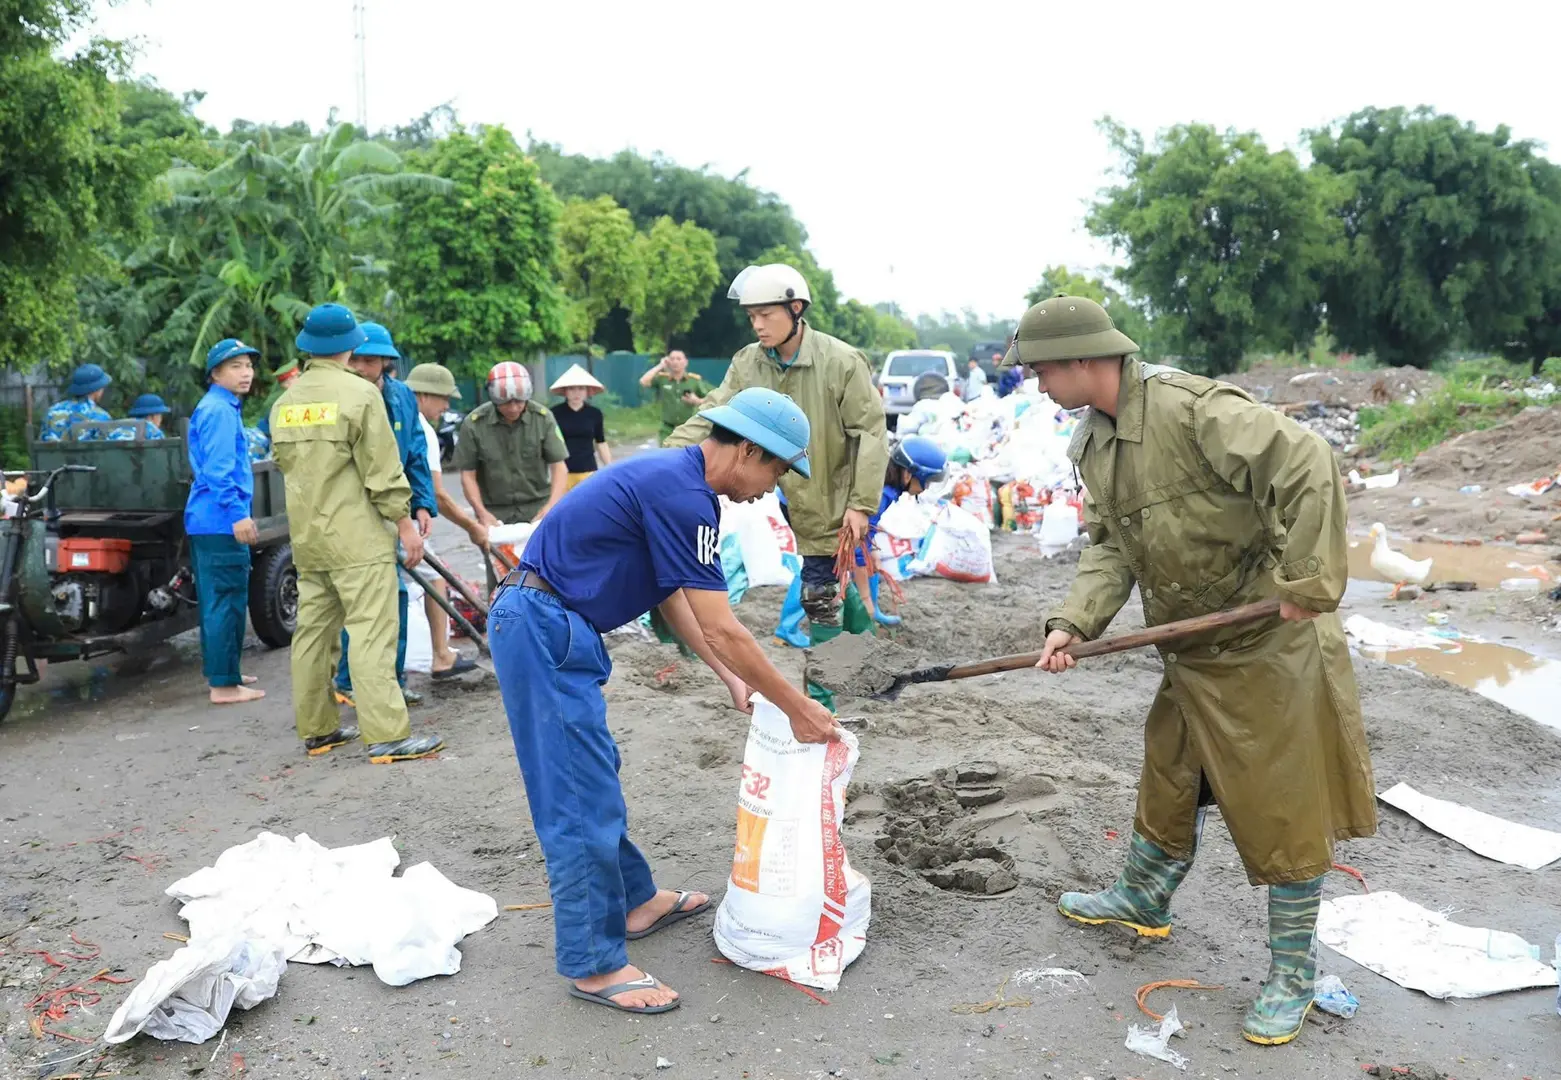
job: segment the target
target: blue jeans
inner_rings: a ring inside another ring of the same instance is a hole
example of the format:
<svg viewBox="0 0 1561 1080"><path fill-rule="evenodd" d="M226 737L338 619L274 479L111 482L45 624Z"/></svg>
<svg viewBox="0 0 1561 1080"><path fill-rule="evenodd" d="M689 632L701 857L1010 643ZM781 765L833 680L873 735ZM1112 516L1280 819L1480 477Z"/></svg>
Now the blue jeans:
<svg viewBox="0 0 1561 1080"><path fill-rule="evenodd" d="M627 835L627 812L619 779L620 755L606 724L606 705L600 690L612 668L600 635L581 616L566 609L557 597L531 589L507 587L492 606L489 618L489 642L535 829L546 860L553 910L557 972L574 980L627 967L626 913L655 897L656 889L648 863Z"/></svg>
<svg viewBox="0 0 1561 1080"><path fill-rule="evenodd" d="M395 671L398 684L405 690L405 667L408 637L409 598L406 582L399 568L397 574L399 620ZM352 684L348 660L349 646L349 636L344 628L340 636L341 653L336 674L336 687L344 693L351 694Z"/></svg>
<svg viewBox="0 0 1561 1080"><path fill-rule="evenodd" d="M240 660L245 634L251 555L249 547L228 534L190 535L201 619L200 638L204 675L212 688L237 686L241 683Z"/></svg>

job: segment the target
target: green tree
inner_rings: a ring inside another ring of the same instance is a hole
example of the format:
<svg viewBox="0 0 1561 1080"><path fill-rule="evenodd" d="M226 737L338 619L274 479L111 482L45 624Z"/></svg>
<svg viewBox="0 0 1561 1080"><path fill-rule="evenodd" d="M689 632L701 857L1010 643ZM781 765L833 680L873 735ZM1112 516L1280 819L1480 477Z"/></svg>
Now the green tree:
<svg viewBox="0 0 1561 1080"><path fill-rule="evenodd" d="M596 340L598 324L617 308L632 312L643 307L645 295L645 272L633 218L608 195L589 199L571 199L564 204L558 231L558 259L562 286L571 304L569 323L573 341L580 346Z"/></svg>
<svg viewBox="0 0 1561 1080"><path fill-rule="evenodd" d="M676 223L670 216L662 216L637 238L638 258L644 270L644 290L641 305L631 313L637 350L644 352L663 353L669 346L672 338L687 331L701 311L709 304L712 292L721 279L715 235L692 222Z"/></svg>
<svg viewBox="0 0 1561 1080"><path fill-rule="evenodd" d="M887 312L878 310L856 299L848 299L839 305L834 318L835 329L831 332L853 346L861 349L876 360L893 350L915 348L917 344L917 336L915 328L903 320Z"/></svg>
<svg viewBox="0 0 1561 1080"><path fill-rule="evenodd" d="M776 195L751 186L743 172L730 177L713 174L706 168L694 169L680 166L659 155L647 157L626 150L604 160L565 154L557 145L533 142L529 149L547 181L561 197L591 199L605 194L629 212L640 230L649 230L662 215L679 222L691 221L715 234L721 277L706 306L683 339L691 355L728 356L752 340L746 321L726 298L726 286L747 264L761 262L760 255L780 246L796 252L805 249L807 234L789 206Z"/></svg>
<svg viewBox="0 0 1561 1080"><path fill-rule="evenodd" d="M1534 319L1543 325L1547 284L1555 280L1553 166L1538 155L1534 143L1513 139L1504 125L1489 133L1424 108L1362 109L1335 126L1310 133L1315 170L1336 182L1339 214L1346 242L1344 254L1325 288L1329 325L1343 348L1374 353L1381 362L1427 367L1451 346L1497 347L1532 332Z"/></svg>
<svg viewBox="0 0 1561 1080"><path fill-rule="evenodd" d="M96 240L105 232L134 232L142 225L145 202L158 169L156 155L142 147L125 146L118 140L120 117L113 77L125 70L123 51L117 43L95 39L70 56L56 56L56 51L89 23L92 5L86 0L0 0L0 237L0 365L29 367L38 362L63 367L82 331L74 292L77 276L112 268Z"/></svg>
<svg viewBox="0 0 1561 1080"><path fill-rule="evenodd" d="M1168 131L1149 149L1140 135L1107 119L1100 125L1121 160L1122 183L1104 191L1086 219L1089 230L1126 255L1127 265L1118 275L1172 345L1197 358L1195 365L1215 374L1233 371L1249 349L1264 345L1283 348L1310 341L1321 317L1319 277L1332 256L1333 232L1320 190L1289 151L1270 152L1255 133L1220 132L1207 125L1180 125Z"/></svg>
<svg viewBox="0 0 1561 1080"><path fill-rule="evenodd" d="M452 194L421 193L403 197L396 223L391 279L397 299L393 314L397 339L421 359L435 361L477 378L501 360L521 358L564 345L568 338L566 301L556 284L560 206L532 163L504 127L487 127L472 135L456 129L411 158L411 163L453 184Z"/></svg>
<svg viewBox="0 0 1561 1080"><path fill-rule="evenodd" d="M1016 320L978 315L975 311L968 309L960 313L944 312L937 316L922 314L915 321L917 347L952 352L961 357L966 356L970 347L979 342L1005 342L1011 339L1016 327Z"/></svg>

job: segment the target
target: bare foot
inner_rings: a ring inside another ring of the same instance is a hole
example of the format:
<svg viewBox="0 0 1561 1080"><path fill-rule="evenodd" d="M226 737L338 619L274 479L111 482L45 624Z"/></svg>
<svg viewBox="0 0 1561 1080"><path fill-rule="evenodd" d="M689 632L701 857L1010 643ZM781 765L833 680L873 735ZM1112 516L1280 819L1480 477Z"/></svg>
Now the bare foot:
<svg viewBox="0 0 1561 1080"><path fill-rule="evenodd" d="M435 654L431 667L432 672L441 672L446 671L453 667L459 658L460 654L453 651L447 654Z"/></svg>
<svg viewBox="0 0 1561 1080"><path fill-rule="evenodd" d="M210 699L213 704L233 704L254 701L265 697L265 692L240 685L227 687L213 687L210 691Z"/></svg>
<svg viewBox="0 0 1561 1080"><path fill-rule="evenodd" d="M676 890L659 890L653 898L628 913L625 927L629 932L638 933L647 929L658 919L672 911L679 895ZM705 893L692 892L682 906L682 910L690 910L708 902L709 898Z"/></svg>
<svg viewBox="0 0 1561 1080"><path fill-rule="evenodd" d="M658 981L655 989L629 990L615 995L609 999L622 1006L638 1008L665 1005L678 999L678 993ZM574 981L574 986L588 993L597 993L610 986L643 978L646 973L631 965L608 974L596 975Z"/></svg>
<svg viewBox="0 0 1561 1080"><path fill-rule="evenodd" d="M250 675L241 675L241 683L246 686L255 684L258 680L258 677Z"/></svg>

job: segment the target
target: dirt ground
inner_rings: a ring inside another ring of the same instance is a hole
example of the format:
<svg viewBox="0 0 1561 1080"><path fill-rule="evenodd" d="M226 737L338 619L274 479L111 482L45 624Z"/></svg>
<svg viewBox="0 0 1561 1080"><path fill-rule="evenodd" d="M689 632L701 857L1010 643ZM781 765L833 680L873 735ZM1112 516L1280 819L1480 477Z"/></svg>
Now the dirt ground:
<svg viewBox="0 0 1561 1080"><path fill-rule="evenodd" d="M1264 893L1248 885L1223 825L1211 821L1204 849L1174 904L1176 931L1158 944L1066 923L1053 908L1060 890L1109 884L1121 864L1132 821L1143 719L1162 672L1152 651L1093 659L1063 678L1029 672L909 689L893 704L842 699L841 714L866 718L844 833L853 863L874 882L868 948L824 1006L778 980L716 964L708 915L631 946L631 957L683 993L681 1010L636 1020L568 998L552 964L552 923L547 910L507 913L463 944L463 971L395 990L367 970L290 965L275 999L231 1018L221 1047L134 1041L103 1058L90 1044L32 1037L26 1010L51 972L37 949L62 960L73 982L106 967L133 978L178 947L162 934L184 929L163 888L263 829L339 845L395 836L406 866L426 858L458 884L490 893L501 906L546 900L546 880L492 676L431 692L413 727L443 733L449 748L435 760L374 768L350 750L306 759L293 736L286 652L247 651L246 665L270 695L255 706L209 707L193 647L184 641L150 656L112 665L58 665L0 730L0 1077L99 1076L309 1078L400 1077L893 1077L1172 1078L1176 1070L1123 1048L1138 986L1159 979L1194 979L1223 991L1159 991L1150 1004L1180 1009L1191 1077L1337 1078L1361 1075L1361 1065L1423 1062L1458 1080L1561 1077L1561 1028L1553 989L1447 1004L1404 989L1323 949L1320 970L1340 975L1363 1004L1349 1022L1315 1013L1297 1044L1265 1050L1240 1039L1241 1016L1267 969ZM665 886L725 890L746 725L711 674L670 647L612 636L613 676L606 689L634 831ZM1472 692L1400 667L1359 659L1357 663L1378 785L1409 781L1423 791L1537 826L1561 830L1561 734ZM1394 890L1466 923L1514 931L1549 952L1561 925L1561 865L1534 873L1488 861L1384 806L1380 836L1340 846L1339 861L1360 869L1373 890ZM1063 596L1075 566L1041 559L1031 538L998 535L997 586L914 580L898 644L921 661L968 659L1037 647L1046 614ZM1361 584L1344 611L1422 629L1429 611L1557 659L1561 636L1487 604L1493 590L1388 602L1384 586ZM783 668L800 676L802 656L773 642L779 590L754 590L737 610ZM102 1001L52 1026L91 1040L130 987L95 983ZM470 568L472 551L446 536L442 550ZM1324 895L1358 891L1353 878L1334 874ZM1042 968L1074 969L1084 980L1034 978ZM1140 626L1135 600L1112 629Z"/></svg>
<svg viewBox="0 0 1561 1080"><path fill-rule="evenodd" d="M1278 367L1265 365L1220 377L1245 390L1257 400L1277 405L1316 401L1329 406L1353 406L1408 400L1433 388L1440 382L1440 377L1432 372L1411 367L1381 368L1366 370L1352 368Z"/></svg>

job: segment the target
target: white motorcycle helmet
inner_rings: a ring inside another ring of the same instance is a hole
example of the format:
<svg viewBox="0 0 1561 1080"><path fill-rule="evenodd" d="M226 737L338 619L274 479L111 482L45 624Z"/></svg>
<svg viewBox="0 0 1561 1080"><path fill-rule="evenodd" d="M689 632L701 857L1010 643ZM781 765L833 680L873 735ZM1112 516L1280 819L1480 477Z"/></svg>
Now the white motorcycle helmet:
<svg viewBox="0 0 1561 1080"><path fill-rule="evenodd" d="M803 313L812 302L808 285L802 274L792 267L784 264L749 265L739 273L729 288L728 297L744 308L784 305L792 317L792 331L785 340L789 341L800 332L801 315L789 307L792 301L801 301Z"/></svg>

